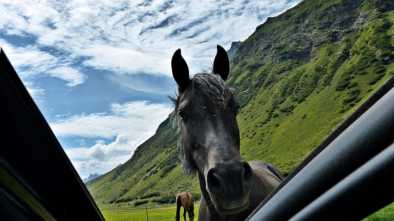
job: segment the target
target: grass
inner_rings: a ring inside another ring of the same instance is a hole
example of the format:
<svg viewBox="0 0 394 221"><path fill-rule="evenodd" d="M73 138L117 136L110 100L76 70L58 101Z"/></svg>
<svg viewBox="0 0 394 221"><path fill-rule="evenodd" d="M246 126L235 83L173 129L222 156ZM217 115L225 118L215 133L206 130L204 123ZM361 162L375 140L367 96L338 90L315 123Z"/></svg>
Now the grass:
<svg viewBox="0 0 394 221"><path fill-rule="evenodd" d="M143 208L129 208L107 209L103 209L102 212L106 220L107 221L148 221L146 220L153 221L175 221L176 207L174 206L164 206L166 207L150 208L147 209ZM195 220L197 219L199 207L199 204L195 204L195 210L194 208L195 216ZM181 209L181 220L183 220L183 209Z"/></svg>
<svg viewBox="0 0 394 221"><path fill-rule="evenodd" d="M371 215L365 219L363 220L366 221L393 221L394 219L394 203L391 204L383 208L377 212Z"/></svg>

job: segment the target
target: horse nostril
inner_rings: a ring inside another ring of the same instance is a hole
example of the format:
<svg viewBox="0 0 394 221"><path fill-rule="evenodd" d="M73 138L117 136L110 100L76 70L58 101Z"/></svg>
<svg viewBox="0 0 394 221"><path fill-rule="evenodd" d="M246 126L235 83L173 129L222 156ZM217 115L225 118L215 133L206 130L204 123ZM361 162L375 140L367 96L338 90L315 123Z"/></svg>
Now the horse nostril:
<svg viewBox="0 0 394 221"><path fill-rule="evenodd" d="M211 171L210 169L207 176L207 180L209 187L220 188L221 184L220 178L218 176L212 168Z"/></svg>
<svg viewBox="0 0 394 221"><path fill-rule="evenodd" d="M250 180L250 179L252 176L252 170L250 166L247 162L243 162L243 169L244 167L243 176L244 180Z"/></svg>

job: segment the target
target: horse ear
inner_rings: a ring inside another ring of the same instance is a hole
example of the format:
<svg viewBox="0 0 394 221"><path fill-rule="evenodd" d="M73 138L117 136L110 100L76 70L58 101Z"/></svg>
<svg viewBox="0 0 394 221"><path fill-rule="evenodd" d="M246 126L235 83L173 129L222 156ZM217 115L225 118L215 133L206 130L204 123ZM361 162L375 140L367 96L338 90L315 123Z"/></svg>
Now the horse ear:
<svg viewBox="0 0 394 221"><path fill-rule="evenodd" d="M181 54L181 50L177 49L173 55L172 57L171 64L173 77L177 83L179 91L182 92L186 89L190 82L188 66L187 65Z"/></svg>
<svg viewBox="0 0 394 221"><path fill-rule="evenodd" d="M229 60L227 53L223 47L219 45L217 45L217 53L214 60L213 69L213 73L215 74L219 74L223 80L226 80L229 74L230 69L230 65Z"/></svg>

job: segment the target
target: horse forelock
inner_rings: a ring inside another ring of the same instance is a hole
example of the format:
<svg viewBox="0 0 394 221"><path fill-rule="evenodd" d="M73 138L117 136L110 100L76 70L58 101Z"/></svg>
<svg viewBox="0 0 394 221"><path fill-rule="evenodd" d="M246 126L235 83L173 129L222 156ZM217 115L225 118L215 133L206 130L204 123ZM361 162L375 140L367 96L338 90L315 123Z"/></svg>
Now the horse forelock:
<svg viewBox="0 0 394 221"><path fill-rule="evenodd" d="M208 74L205 73L201 74L196 74L193 79L192 81L192 85L194 90L196 94L196 96L204 96L210 100L211 102L223 104L225 101L225 97L227 94L226 92L228 91L227 87L224 82L219 75L213 74Z"/></svg>

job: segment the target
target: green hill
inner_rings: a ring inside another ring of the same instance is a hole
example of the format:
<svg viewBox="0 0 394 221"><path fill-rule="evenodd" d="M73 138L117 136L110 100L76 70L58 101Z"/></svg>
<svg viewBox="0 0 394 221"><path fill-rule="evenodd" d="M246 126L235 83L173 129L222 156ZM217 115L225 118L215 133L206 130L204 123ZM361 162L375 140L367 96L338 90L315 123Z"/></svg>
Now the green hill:
<svg viewBox="0 0 394 221"><path fill-rule="evenodd" d="M228 82L235 89L241 108L238 118L241 134L241 154L248 160L257 159L272 163L284 173L289 173L341 122L387 79L394 74L394 3L386 0L307 0L277 17L270 18L263 24L245 41L237 44L231 50L232 72ZM174 194L181 190L191 190L198 194L198 184L196 178L185 176L179 165L177 142L178 132L172 115L159 126L157 133L139 147L130 160L106 174L88 183L88 187L100 206L104 207L109 203L127 202L136 204L169 202L174 199Z"/></svg>

